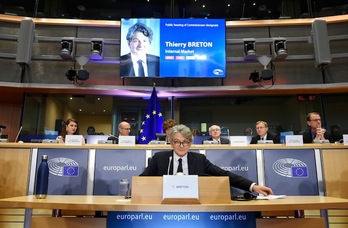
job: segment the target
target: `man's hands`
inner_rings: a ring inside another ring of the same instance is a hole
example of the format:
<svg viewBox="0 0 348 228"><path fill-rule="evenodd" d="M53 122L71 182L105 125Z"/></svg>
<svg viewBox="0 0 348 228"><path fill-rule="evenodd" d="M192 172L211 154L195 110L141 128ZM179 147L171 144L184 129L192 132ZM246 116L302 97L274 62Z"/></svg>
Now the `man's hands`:
<svg viewBox="0 0 348 228"><path fill-rule="evenodd" d="M264 186L254 185L252 189L253 191L263 195L265 196L269 195L273 195L274 194L271 188Z"/></svg>
<svg viewBox="0 0 348 228"><path fill-rule="evenodd" d="M324 135L326 131L326 129L320 128L320 127L316 129L316 135L315 140L325 140L325 136Z"/></svg>

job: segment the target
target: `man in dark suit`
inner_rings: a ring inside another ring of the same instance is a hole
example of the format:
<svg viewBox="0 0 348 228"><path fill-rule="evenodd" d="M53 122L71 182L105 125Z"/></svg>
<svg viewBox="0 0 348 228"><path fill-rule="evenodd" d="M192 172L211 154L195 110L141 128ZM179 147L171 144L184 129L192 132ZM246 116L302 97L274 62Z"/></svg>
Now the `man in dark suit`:
<svg viewBox="0 0 348 228"><path fill-rule="evenodd" d="M218 144L230 144L230 140L226 138L221 138L221 130L220 126L216 125L211 125L213 126L209 127L209 134L211 137L205 140L210 141L214 141ZM203 140L202 144L204 142Z"/></svg>
<svg viewBox="0 0 348 228"><path fill-rule="evenodd" d="M123 122L120 122L118 126L119 136L130 136L131 131L131 127L129 123L125 121L121 121ZM112 140L114 145L119 143L119 137L111 135L112 136L109 136L107 140Z"/></svg>
<svg viewBox="0 0 348 228"><path fill-rule="evenodd" d="M280 143L280 139L279 135L276 134L271 132L268 132L268 126L267 122L263 121L258 121L257 123L256 121L256 126L257 136L252 137L250 144L257 144L259 140L260 141L271 140L274 142L272 143L278 144Z"/></svg>
<svg viewBox="0 0 348 228"><path fill-rule="evenodd" d="M300 133L303 135L303 142L306 143L320 142L322 140L327 140L330 138L330 134L324 129L321 126L321 118L318 112L312 112L307 115L307 121L308 129Z"/></svg>
<svg viewBox="0 0 348 228"><path fill-rule="evenodd" d="M246 191L255 192L265 195L274 194L270 188L264 186L260 186L248 179L228 171L224 170L210 162L205 155L189 151L193 138L191 130L184 125L175 125L172 130L170 137L171 147L174 149L171 151L157 152L152 158L148 166L140 176L158 176L182 173L188 175L200 175L223 176L228 176L230 180L230 185L234 187L239 188Z"/></svg>
<svg viewBox="0 0 348 228"><path fill-rule="evenodd" d="M130 53L120 56L120 76L148 77L159 76L159 63L160 61L158 56L147 54L148 50L153 38L153 33L151 28L142 23L137 23L130 27L126 37L128 45L130 49Z"/></svg>

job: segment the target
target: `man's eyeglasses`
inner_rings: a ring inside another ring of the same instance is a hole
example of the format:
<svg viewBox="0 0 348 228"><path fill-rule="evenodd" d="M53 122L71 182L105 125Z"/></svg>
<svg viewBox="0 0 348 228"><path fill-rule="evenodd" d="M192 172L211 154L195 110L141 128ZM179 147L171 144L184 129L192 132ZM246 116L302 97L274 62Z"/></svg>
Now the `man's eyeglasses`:
<svg viewBox="0 0 348 228"><path fill-rule="evenodd" d="M189 141L185 141L181 142L177 140L174 140L172 141L174 145L178 147L182 145L184 147L188 147L189 146L191 142Z"/></svg>
<svg viewBox="0 0 348 228"><path fill-rule="evenodd" d="M221 130L219 129L211 129L212 132L215 131L219 132Z"/></svg>
<svg viewBox="0 0 348 228"><path fill-rule="evenodd" d="M131 128L120 128L124 130L129 130L130 132Z"/></svg>
<svg viewBox="0 0 348 228"><path fill-rule="evenodd" d="M309 120L315 122L321 121L321 119L311 119L313 120Z"/></svg>

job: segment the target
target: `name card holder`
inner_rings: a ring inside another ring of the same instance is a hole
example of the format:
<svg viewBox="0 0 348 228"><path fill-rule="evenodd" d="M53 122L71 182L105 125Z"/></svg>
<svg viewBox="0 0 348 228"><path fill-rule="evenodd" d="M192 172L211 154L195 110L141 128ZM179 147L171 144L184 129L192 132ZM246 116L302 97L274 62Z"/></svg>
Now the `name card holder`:
<svg viewBox="0 0 348 228"><path fill-rule="evenodd" d="M344 145L348 145L348 134L343 134L343 143Z"/></svg>
<svg viewBox="0 0 348 228"><path fill-rule="evenodd" d="M301 135L286 135L285 138L286 146L303 146L303 136Z"/></svg>
<svg viewBox="0 0 348 228"><path fill-rule="evenodd" d="M230 136L230 145L233 146L248 146L249 143L248 140L247 136Z"/></svg>
<svg viewBox="0 0 348 228"><path fill-rule="evenodd" d="M135 136L120 136L118 137L119 139L118 145L123 146L135 146Z"/></svg>
<svg viewBox="0 0 348 228"><path fill-rule="evenodd" d="M65 138L65 145L68 145L79 146L83 145L83 141L84 139L82 135L66 135Z"/></svg>
<svg viewBox="0 0 348 228"><path fill-rule="evenodd" d="M230 204L231 200L230 187L229 178L226 176L221 177L207 176L198 176L198 182L199 202L202 204ZM163 204L163 177L153 176L132 176L132 193L131 202L135 204ZM165 203L172 201L168 198ZM187 200L181 200L184 201L189 201ZM173 201L177 201L176 199Z"/></svg>
<svg viewBox="0 0 348 228"><path fill-rule="evenodd" d="M175 175L163 175L163 199L162 204L200 204L198 190L198 175L186 175L188 176L182 175L179 176Z"/></svg>

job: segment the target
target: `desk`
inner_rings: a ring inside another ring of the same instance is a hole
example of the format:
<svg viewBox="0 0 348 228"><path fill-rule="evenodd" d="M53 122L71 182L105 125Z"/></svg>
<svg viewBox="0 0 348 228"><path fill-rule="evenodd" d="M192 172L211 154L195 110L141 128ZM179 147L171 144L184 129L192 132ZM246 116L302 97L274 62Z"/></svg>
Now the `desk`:
<svg viewBox="0 0 348 228"><path fill-rule="evenodd" d="M173 205L151 204L135 204L128 201L118 202L116 196L55 196L51 195L44 199L36 199L35 196L25 196L0 199L0 207L15 208L25 208L29 211L27 215L29 221L26 222L26 227L30 227L30 223L31 209L58 209L81 210L108 211L120 211L173 212L241 212L264 211L302 210L348 209L348 199L344 199L331 197L317 196L288 196L284 198L276 200L233 201L228 204L212 204L190 205ZM323 218L319 219L309 219L296 218L292 219L259 219L257 222L257 227L280 227L279 220L283 228L288 227L294 227L294 223L301 222L297 227L325 227L325 222ZM48 217L41 219L38 217L33 217L31 223L31 227L44 227L43 223L50 225L48 227L58 227L58 223L60 228L68 226L66 221L62 223L58 220L63 218L56 218ZM78 225L73 227L92 227L94 226L86 226L92 224L93 220L99 220L98 227L106 223L105 218L70 218L79 220ZM304 221L307 220L306 226L302 223Z"/></svg>

